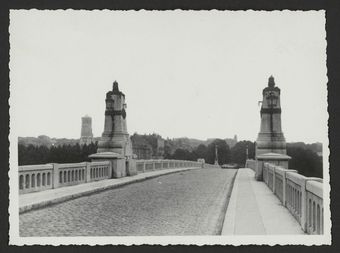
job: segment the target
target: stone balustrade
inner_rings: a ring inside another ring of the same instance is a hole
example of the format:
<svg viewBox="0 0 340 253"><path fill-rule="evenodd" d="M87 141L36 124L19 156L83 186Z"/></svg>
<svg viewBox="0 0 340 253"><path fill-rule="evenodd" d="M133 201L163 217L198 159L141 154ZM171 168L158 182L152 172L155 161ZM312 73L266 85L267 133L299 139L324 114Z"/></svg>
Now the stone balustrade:
<svg viewBox="0 0 340 253"><path fill-rule="evenodd" d="M19 166L19 194L34 192L80 184L96 181L107 179L112 177L112 172L111 163L108 161L96 161L94 162L71 163L65 164L60 164L56 163L39 165L33 165ZM143 172L175 168L203 167L202 162L175 160L162 160L137 160L136 163L138 173L143 173Z"/></svg>
<svg viewBox="0 0 340 253"><path fill-rule="evenodd" d="M203 168L221 168L221 166L219 165L205 163L203 166L205 167Z"/></svg>
<svg viewBox="0 0 340 253"><path fill-rule="evenodd" d="M149 171L160 170L160 169L181 168L198 167L202 167L202 163L200 162L191 161L175 160L137 160L136 162L137 170L139 173Z"/></svg>
<svg viewBox="0 0 340 253"><path fill-rule="evenodd" d="M256 160L251 159L247 159L246 162L245 167L248 168L252 169L254 172L256 169L256 163L257 165Z"/></svg>
<svg viewBox="0 0 340 253"><path fill-rule="evenodd" d="M105 161L95 161L97 162L93 162L89 163L90 165L88 169L89 173L88 172L89 176L88 182L95 181L111 178L111 172L110 174L111 167L109 162Z"/></svg>
<svg viewBox="0 0 340 253"><path fill-rule="evenodd" d="M53 188L68 186L87 182L87 176L86 178L87 170L87 164L88 163L84 162L83 163L79 163L59 164L53 164L57 181L58 182L53 182L55 183Z"/></svg>
<svg viewBox="0 0 340 253"><path fill-rule="evenodd" d="M110 177L111 166L109 161L102 161L100 162L89 162L77 163L59 164L55 163L51 164L35 165L19 166L19 192L20 194L33 192L79 184L100 180L106 179Z"/></svg>
<svg viewBox="0 0 340 253"><path fill-rule="evenodd" d="M53 164L47 164L43 165L35 165L19 166L19 193L26 193L45 190L53 188Z"/></svg>
<svg viewBox="0 0 340 253"><path fill-rule="evenodd" d="M323 216L324 218L323 199L323 191L322 182L320 181L307 181L306 184L306 194L307 198L306 203L306 210L307 214L306 221L306 227L307 233L312 234L322 234L324 229L324 221Z"/></svg>
<svg viewBox="0 0 340 253"><path fill-rule="evenodd" d="M272 191L280 200L282 204L286 207L299 223L304 231L310 234L323 234L323 180L320 178L308 177L298 174L296 170L291 170L285 169L279 166L268 163L264 163L263 168L263 180Z"/></svg>

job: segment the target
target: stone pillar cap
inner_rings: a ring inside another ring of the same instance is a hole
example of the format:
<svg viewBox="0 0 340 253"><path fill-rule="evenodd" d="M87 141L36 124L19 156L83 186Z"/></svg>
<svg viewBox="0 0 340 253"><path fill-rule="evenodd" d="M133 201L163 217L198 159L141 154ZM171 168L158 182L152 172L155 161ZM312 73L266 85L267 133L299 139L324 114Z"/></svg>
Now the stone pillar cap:
<svg viewBox="0 0 340 253"><path fill-rule="evenodd" d="M118 153L112 152L99 152L101 153L96 153L88 156L91 158L108 158L112 159L115 158L119 159L123 159L126 158L122 155Z"/></svg>
<svg viewBox="0 0 340 253"><path fill-rule="evenodd" d="M282 154L276 153L266 153L264 154L258 155L256 158L259 160L290 160L291 158L290 156Z"/></svg>

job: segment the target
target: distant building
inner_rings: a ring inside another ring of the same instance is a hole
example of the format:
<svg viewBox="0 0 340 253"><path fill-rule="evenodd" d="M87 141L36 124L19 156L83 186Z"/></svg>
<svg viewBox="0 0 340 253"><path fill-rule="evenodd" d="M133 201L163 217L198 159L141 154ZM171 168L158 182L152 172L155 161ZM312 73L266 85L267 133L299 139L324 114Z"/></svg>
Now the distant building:
<svg viewBox="0 0 340 253"><path fill-rule="evenodd" d="M135 134L131 136L131 140L134 154L136 154L138 159L162 159L164 158L165 148L165 140L160 136L156 134L148 135L140 135L136 133Z"/></svg>
<svg viewBox="0 0 340 253"><path fill-rule="evenodd" d="M82 117L81 133L80 144L81 145L88 145L92 143L93 142L92 125L92 118L86 115L87 116Z"/></svg>
<svg viewBox="0 0 340 253"><path fill-rule="evenodd" d="M157 140L156 153L155 153L153 158L159 159L163 159L164 157L164 149L165 143L164 139L163 139L160 137L158 137Z"/></svg>
<svg viewBox="0 0 340 253"><path fill-rule="evenodd" d="M225 139L226 142L230 148L234 147L236 145L237 141L237 135L234 135L234 138L229 138Z"/></svg>
<svg viewBox="0 0 340 253"><path fill-rule="evenodd" d="M152 158L152 148L147 143L146 145L142 144L140 145L133 146L133 152L136 156L137 154L137 159L147 160Z"/></svg>
<svg viewBox="0 0 340 253"><path fill-rule="evenodd" d="M137 159L151 159L152 157L152 153L153 153L151 145L141 136L136 134L134 134L131 138L133 152L136 156L137 154Z"/></svg>

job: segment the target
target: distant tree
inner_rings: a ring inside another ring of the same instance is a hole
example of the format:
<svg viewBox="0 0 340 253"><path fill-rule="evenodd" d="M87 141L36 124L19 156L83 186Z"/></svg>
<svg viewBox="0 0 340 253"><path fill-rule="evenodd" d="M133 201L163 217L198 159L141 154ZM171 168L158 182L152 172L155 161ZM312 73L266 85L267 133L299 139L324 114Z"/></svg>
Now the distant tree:
<svg viewBox="0 0 340 253"><path fill-rule="evenodd" d="M164 148L164 159L170 159L171 157L170 151L171 151L169 146L167 145L165 145Z"/></svg>
<svg viewBox="0 0 340 253"><path fill-rule="evenodd" d="M206 159L208 151L207 145L206 147L204 144L200 144L197 148L193 150L193 156L195 157L195 161L196 160L200 158Z"/></svg>
<svg viewBox="0 0 340 253"><path fill-rule="evenodd" d="M231 148L231 161L234 163L241 164L239 165L244 165L246 160L246 150L248 146L248 158L253 159L254 159L255 151L255 146L253 142L249 141L239 141L241 142L237 142L236 145Z"/></svg>
<svg viewBox="0 0 340 253"><path fill-rule="evenodd" d="M308 177L323 177L323 170L322 157L320 157L314 152L308 149L306 149L299 147L293 147L289 145L287 147L287 153L290 157L291 155L291 160L289 162L289 168L292 169L297 170L299 173Z"/></svg>
<svg viewBox="0 0 340 253"><path fill-rule="evenodd" d="M96 153L97 147L97 143L92 143L88 145L84 145L80 146L79 144L73 145L52 146L49 148L45 146L37 146L31 145L27 146L20 144L18 146L18 159L19 165L45 164L46 163L73 163L86 161L90 161L88 156L91 154Z"/></svg>
<svg viewBox="0 0 340 253"><path fill-rule="evenodd" d="M192 153L190 151L183 149L176 149L174 153L171 157L172 159L181 160L194 160Z"/></svg>
<svg viewBox="0 0 340 253"><path fill-rule="evenodd" d="M231 161L230 156L231 156L230 149L226 142L223 140L219 139L215 139L213 142L208 145L207 149L207 153L205 159L206 162L212 164L214 163L215 159L215 145L217 145L218 155L218 162L220 165L228 163Z"/></svg>

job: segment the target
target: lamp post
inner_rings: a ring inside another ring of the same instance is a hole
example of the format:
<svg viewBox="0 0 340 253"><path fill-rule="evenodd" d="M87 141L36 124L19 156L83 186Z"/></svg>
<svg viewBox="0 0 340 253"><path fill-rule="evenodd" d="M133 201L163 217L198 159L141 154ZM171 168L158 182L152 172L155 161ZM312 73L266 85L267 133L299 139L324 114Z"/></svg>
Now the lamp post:
<svg viewBox="0 0 340 253"><path fill-rule="evenodd" d="M219 164L218 161L218 155L217 148L217 144L215 144L215 163L213 164L218 165Z"/></svg>

